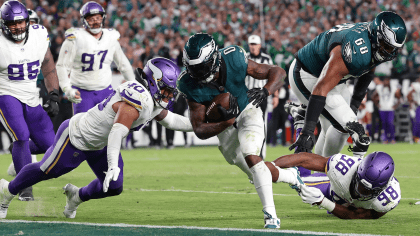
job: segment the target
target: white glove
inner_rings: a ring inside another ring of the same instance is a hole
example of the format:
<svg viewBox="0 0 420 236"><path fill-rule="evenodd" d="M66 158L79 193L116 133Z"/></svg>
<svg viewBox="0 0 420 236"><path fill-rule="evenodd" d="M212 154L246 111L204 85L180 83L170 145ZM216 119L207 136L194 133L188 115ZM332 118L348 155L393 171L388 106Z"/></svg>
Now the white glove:
<svg viewBox="0 0 420 236"><path fill-rule="evenodd" d="M65 93L65 95L70 102L77 104L81 102L82 100L82 98L80 96L80 92L78 90L71 87L67 87L63 88L63 90Z"/></svg>
<svg viewBox="0 0 420 236"><path fill-rule="evenodd" d="M109 167L108 171L103 173L107 174L106 175L106 176L103 183L103 191L106 192L108 191L109 184L111 180L116 181L118 178L120 172L120 168L117 166L113 167Z"/></svg>
<svg viewBox="0 0 420 236"><path fill-rule="evenodd" d="M313 205L317 203L321 203L324 198L324 196L322 192L317 188L313 187L309 187L305 185L301 185L300 190L302 191L298 194L301 196L303 202L306 203Z"/></svg>

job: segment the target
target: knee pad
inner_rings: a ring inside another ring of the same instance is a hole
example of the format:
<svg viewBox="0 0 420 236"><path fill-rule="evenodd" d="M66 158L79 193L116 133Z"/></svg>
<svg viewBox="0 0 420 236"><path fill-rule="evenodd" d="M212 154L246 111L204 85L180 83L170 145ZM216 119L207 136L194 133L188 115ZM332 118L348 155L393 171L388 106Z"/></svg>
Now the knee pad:
<svg viewBox="0 0 420 236"><path fill-rule="evenodd" d="M123 190L123 186L120 187L116 189L109 189L108 192L108 196L116 196L121 194Z"/></svg>

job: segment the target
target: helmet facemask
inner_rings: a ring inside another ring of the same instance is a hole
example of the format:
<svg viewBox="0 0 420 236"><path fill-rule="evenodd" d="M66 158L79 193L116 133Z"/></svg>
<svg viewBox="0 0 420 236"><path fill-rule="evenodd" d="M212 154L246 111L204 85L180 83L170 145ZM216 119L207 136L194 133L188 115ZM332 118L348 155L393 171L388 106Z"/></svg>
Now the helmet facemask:
<svg viewBox="0 0 420 236"><path fill-rule="evenodd" d="M188 65L188 63L183 57L183 63L189 75L194 79L202 83L208 83L212 81L217 71L218 73L220 64L219 61L219 53L216 47L216 51L210 56L210 59L202 63L194 65ZM184 56L186 53L184 48L184 50Z"/></svg>
<svg viewBox="0 0 420 236"><path fill-rule="evenodd" d="M11 39L14 41L19 42L25 40L28 36L29 27L30 23L29 24L29 19L21 19L23 20L7 21L3 21L2 24L2 28L5 33L9 39ZM22 22L25 21L25 27L23 28L16 28L12 30L9 28L10 24L18 23Z"/></svg>
<svg viewBox="0 0 420 236"><path fill-rule="evenodd" d="M351 185L355 193L358 197L357 199L361 201L367 201L372 199L378 196L383 190L386 186L385 185L382 189L381 187L372 188L372 184L365 180L360 178L359 174L356 172L353 177L352 182L351 180Z"/></svg>

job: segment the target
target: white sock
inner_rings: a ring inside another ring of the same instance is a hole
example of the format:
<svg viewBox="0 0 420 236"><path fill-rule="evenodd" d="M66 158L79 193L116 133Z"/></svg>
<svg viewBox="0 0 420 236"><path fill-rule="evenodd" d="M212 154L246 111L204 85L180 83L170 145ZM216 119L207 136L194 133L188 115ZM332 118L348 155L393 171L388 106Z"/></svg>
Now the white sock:
<svg viewBox="0 0 420 236"><path fill-rule="evenodd" d="M276 211L274 203L272 187L272 178L270 170L268 168L263 161L262 161L250 168L250 169L253 175L253 177L254 185L262 203L263 207L263 208L267 213L271 214L273 218L277 218Z"/></svg>
<svg viewBox="0 0 420 236"><path fill-rule="evenodd" d="M275 183L277 183L281 182L290 184L294 185L298 182L295 173L294 175L294 170L291 168L289 168L283 169L277 166L273 163L272 164L278 169L279 173L279 176Z"/></svg>

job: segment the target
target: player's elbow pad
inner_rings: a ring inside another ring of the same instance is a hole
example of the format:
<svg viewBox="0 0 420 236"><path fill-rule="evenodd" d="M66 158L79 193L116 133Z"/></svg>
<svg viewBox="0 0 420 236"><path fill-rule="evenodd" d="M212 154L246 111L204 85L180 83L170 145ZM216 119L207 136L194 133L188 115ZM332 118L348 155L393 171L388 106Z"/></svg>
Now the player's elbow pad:
<svg viewBox="0 0 420 236"><path fill-rule="evenodd" d="M178 131L187 132L192 132L193 130L193 128L189 118L177 114L171 113L173 112L168 111L167 116L162 120L158 122L166 128Z"/></svg>
<svg viewBox="0 0 420 236"><path fill-rule="evenodd" d="M124 138L128 135L129 131L129 129L124 125L120 123L115 123L112 128L110 132L108 137L107 154L108 167L117 166L118 166L118 159L120 151L122 140Z"/></svg>

